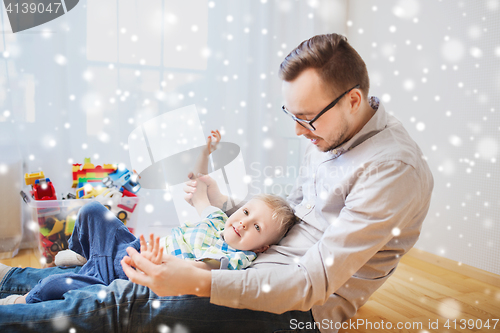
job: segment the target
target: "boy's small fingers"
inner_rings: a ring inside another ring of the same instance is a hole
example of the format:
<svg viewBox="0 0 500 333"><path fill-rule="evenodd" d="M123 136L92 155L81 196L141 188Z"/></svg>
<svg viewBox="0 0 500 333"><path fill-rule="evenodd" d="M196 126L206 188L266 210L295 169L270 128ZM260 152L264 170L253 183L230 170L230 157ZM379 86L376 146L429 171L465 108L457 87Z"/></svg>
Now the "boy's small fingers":
<svg viewBox="0 0 500 333"><path fill-rule="evenodd" d="M146 244L146 242L143 235L141 234L139 238L140 240L140 246L141 252L145 251L146 249L145 250Z"/></svg>
<svg viewBox="0 0 500 333"><path fill-rule="evenodd" d="M150 284L150 280L149 276L146 275L139 272L135 270L125 262L122 259L121 263L123 270L128 277L131 282L139 284L145 286L149 286Z"/></svg>
<svg viewBox="0 0 500 333"><path fill-rule="evenodd" d="M125 255L122 259L122 261L123 261L128 264L130 264L132 262L130 257L126 256Z"/></svg>

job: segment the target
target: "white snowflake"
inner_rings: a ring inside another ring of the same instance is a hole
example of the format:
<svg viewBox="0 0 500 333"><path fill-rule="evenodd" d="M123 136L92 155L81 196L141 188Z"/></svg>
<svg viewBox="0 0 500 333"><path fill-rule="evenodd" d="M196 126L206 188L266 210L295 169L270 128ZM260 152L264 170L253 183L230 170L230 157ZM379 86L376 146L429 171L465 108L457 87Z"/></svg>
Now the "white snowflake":
<svg viewBox="0 0 500 333"><path fill-rule="evenodd" d="M444 43L441 48L441 54L443 58L447 61L454 63L460 61L463 57L465 53L465 48L463 44L460 40L456 39L450 39L450 40Z"/></svg>
<svg viewBox="0 0 500 333"><path fill-rule="evenodd" d="M148 213L152 213L154 210L154 206L151 204L147 204L145 207L145 211Z"/></svg>
<svg viewBox="0 0 500 333"><path fill-rule="evenodd" d="M422 122L418 122L416 125L416 129L419 131L424 131L426 126L424 125L426 124Z"/></svg>
<svg viewBox="0 0 500 333"><path fill-rule="evenodd" d="M453 299L449 298L440 302L438 309L439 315L440 315L445 318L451 319L455 319L460 317L461 313L461 307L460 303Z"/></svg>
<svg viewBox="0 0 500 333"><path fill-rule="evenodd" d="M62 56L64 55L59 54L57 55L56 55L54 59L57 64L62 66L65 65L66 65L67 61L66 57Z"/></svg>
<svg viewBox="0 0 500 333"><path fill-rule="evenodd" d="M448 140L450 144L451 144L456 147L460 147L462 144L462 139L456 135L451 135Z"/></svg>
<svg viewBox="0 0 500 333"><path fill-rule="evenodd" d="M269 149L271 149L272 148L274 144L272 139L265 139L263 143L264 148Z"/></svg>

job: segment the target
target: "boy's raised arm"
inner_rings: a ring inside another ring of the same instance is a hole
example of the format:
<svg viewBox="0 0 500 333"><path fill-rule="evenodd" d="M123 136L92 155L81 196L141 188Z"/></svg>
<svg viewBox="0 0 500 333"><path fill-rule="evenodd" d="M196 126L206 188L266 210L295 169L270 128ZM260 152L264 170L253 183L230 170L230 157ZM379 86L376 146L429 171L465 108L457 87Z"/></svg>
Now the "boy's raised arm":
<svg viewBox="0 0 500 333"><path fill-rule="evenodd" d="M208 137L206 146L203 150L198 159L193 172L196 178L199 174L204 175L208 175L208 162L209 156L212 152L216 150L218 143L220 142L221 136L220 132L217 130L215 131L211 131L211 135ZM193 205L197 211L200 216L204 209L210 206L210 202L208 198L207 191L207 186L204 182L200 181L197 185L197 190L193 193L192 200Z"/></svg>

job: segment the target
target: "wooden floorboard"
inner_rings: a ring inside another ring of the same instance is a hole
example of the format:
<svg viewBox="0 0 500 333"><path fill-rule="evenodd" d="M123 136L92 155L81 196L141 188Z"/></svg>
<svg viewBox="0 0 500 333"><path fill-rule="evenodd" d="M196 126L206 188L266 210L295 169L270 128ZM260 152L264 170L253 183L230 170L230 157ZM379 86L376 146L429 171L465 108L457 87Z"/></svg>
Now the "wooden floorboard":
<svg viewBox="0 0 500 333"><path fill-rule="evenodd" d="M14 258L6 259L0 259L0 263L10 266L21 267L28 267L41 268L42 266L39 260L38 252L34 249L22 249Z"/></svg>
<svg viewBox="0 0 500 333"><path fill-rule="evenodd" d="M469 266L456 265L448 259L436 258L430 254L419 251L403 257L394 274L368 301L350 321L364 320L365 326L359 326L355 328L342 329L338 332L346 333L415 332L421 333L444 332L500 332L500 321L494 321L500 318L500 277L490 273L481 271ZM36 250L23 250L14 258L0 260L1 263L12 266L41 268ZM488 323L490 328L477 328L480 323L484 324ZM428 326L437 321L439 327ZM402 324L403 328L397 329L398 322ZM392 324L392 329L387 329L388 323ZM448 320L450 327L443 327ZM464 329L463 325L461 320L466 320ZM473 321L474 325L469 326Z"/></svg>
<svg viewBox="0 0 500 333"><path fill-rule="evenodd" d="M343 333L398 332L416 332L420 333L443 332L500 332L500 318L500 288L496 287L500 284L500 277L488 272L484 273L470 267L464 267L464 272L460 270L461 265L457 265L451 270L435 264L442 259L432 258L432 254L425 254L424 260L408 255L403 257L394 274L370 299L350 321L363 320L372 324L379 323L378 329L363 326L339 330ZM399 330L395 327L399 323L412 328ZM481 325L489 324L491 328L477 327ZM387 329L387 322L392 324L392 329ZM428 326L437 321L438 327ZM452 263L447 260L448 267L452 267ZM448 320L449 327L444 327ZM382 320L385 325L382 330ZM493 282L491 284L483 281Z"/></svg>

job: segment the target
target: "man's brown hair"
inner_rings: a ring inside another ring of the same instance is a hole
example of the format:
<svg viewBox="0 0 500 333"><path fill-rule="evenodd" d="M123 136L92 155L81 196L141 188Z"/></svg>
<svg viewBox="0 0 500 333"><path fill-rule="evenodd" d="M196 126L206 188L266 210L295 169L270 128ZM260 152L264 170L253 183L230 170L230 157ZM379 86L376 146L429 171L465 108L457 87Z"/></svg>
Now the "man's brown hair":
<svg viewBox="0 0 500 333"><path fill-rule="evenodd" d="M318 35L304 41L292 51L291 51L280 65L279 76L283 81L292 81L300 75L305 69L312 68L316 69L323 81L331 88L333 95L339 95L359 84L365 98L367 98L369 89L369 79L365 63L356 51L349 44L346 37L338 34L326 34L324 35Z"/></svg>

